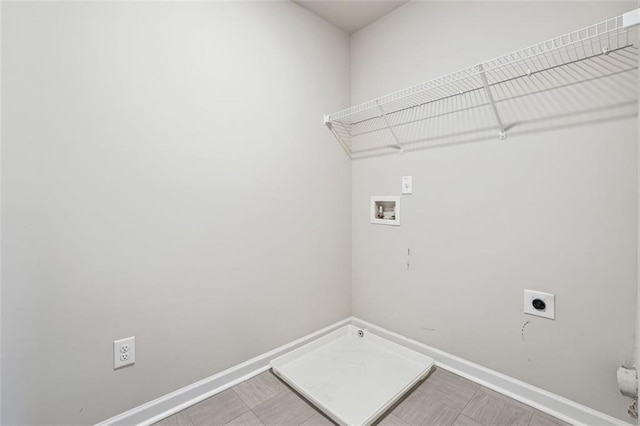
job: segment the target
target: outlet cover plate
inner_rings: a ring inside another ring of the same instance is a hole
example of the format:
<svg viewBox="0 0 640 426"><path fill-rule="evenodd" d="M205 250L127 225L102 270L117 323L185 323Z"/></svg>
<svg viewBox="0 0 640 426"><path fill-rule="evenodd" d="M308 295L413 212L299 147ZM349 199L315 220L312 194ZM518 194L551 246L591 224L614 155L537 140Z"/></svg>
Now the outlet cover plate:
<svg viewBox="0 0 640 426"><path fill-rule="evenodd" d="M555 295L553 294L537 291L524 289L524 313L551 319L555 319ZM533 307L533 302L535 299L539 299L545 302L545 309L540 310Z"/></svg>
<svg viewBox="0 0 640 426"><path fill-rule="evenodd" d="M402 194L412 194L412 176L403 176L402 179Z"/></svg>
<svg viewBox="0 0 640 426"><path fill-rule="evenodd" d="M125 366L130 365L135 363L135 336L134 336L114 341L113 344L114 370Z"/></svg>

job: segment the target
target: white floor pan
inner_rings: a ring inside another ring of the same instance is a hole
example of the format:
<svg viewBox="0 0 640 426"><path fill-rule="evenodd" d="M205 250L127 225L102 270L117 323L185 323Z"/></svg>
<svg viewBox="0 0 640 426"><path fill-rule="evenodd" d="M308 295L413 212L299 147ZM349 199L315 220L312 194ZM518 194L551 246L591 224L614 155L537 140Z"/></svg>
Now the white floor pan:
<svg viewBox="0 0 640 426"><path fill-rule="evenodd" d="M431 358L376 336L366 330L363 331L349 324L321 338L273 360L271 364L273 371L287 383L339 424L352 426L361 425L370 425L418 382L428 374L434 362Z"/></svg>

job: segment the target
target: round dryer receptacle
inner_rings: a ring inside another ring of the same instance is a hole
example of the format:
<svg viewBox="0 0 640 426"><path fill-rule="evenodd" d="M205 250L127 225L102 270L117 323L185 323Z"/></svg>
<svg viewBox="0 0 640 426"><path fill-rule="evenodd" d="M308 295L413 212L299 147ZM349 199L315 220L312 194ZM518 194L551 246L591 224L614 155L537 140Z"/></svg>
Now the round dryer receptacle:
<svg viewBox="0 0 640 426"><path fill-rule="evenodd" d="M540 311L545 310L546 306L546 303L541 299L537 298L532 301L532 305L535 309Z"/></svg>

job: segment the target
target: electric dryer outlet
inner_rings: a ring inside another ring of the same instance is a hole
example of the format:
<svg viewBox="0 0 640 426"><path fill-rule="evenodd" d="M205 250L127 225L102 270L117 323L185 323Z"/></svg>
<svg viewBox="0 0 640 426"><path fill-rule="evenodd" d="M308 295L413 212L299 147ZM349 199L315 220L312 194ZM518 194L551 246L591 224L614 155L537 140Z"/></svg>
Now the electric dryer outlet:
<svg viewBox="0 0 640 426"><path fill-rule="evenodd" d="M553 294L537 291L524 289L524 313L551 319L555 319L555 295Z"/></svg>

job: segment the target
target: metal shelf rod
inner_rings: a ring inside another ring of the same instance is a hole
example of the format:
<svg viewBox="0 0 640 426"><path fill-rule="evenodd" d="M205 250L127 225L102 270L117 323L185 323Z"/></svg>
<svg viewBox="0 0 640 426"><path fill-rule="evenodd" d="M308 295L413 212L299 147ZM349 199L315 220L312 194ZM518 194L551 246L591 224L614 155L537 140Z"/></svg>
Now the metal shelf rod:
<svg viewBox="0 0 640 426"><path fill-rule="evenodd" d="M379 109L382 117L393 137L396 143L396 145L392 147L397 149L402 153L403 153L403 149L398 137L396 133L390 123L381 105L379 105Z"/></svg>
<svg viewBox="0 0 640 426"><path fill-rule="evenodd" d="M494 116L498 125L499 131L499 136L501 140L506 139L506 130L497 108L494 98L488 83L486 75L483 69L483 65L478 65L478 69L480 74L480 77L483 83L486 96L490 104Z"/></svg>

